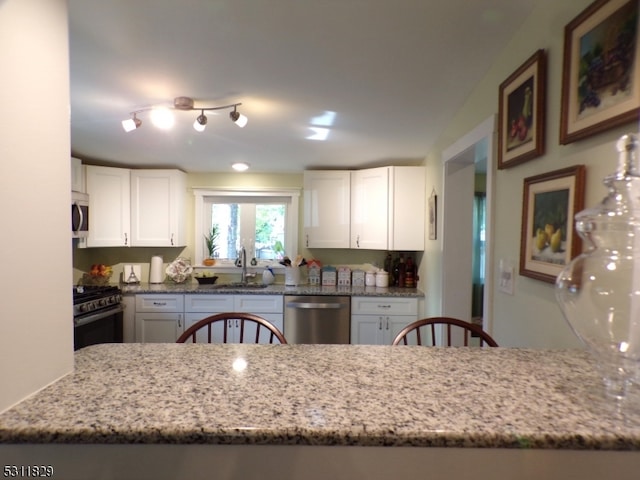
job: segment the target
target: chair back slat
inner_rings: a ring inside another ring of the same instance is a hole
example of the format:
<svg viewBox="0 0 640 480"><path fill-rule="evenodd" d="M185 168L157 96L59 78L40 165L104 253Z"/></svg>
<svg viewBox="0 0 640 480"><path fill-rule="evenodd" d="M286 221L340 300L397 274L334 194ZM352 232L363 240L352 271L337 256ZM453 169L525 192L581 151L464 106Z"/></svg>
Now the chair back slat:
<svg viewBox="0 0 640 480"><path fill-rule="evenodd" d="M405 345L409 345L409 339L413 336L416 340L416 345L425 345L429 343L432 346L438 346L438 337L436 329L437 326L445 326L441 331L443 337L440 344L450 347L453 345L454 331L461 331L463 335L462 340L465 347L470 346L470 337L477 337L481 346L497 347L498 345L492 337L479 326L462 320L449 317L434 317L418 320L408 325L398 333L392 344L397 345L401 344ZM428 330L430 339L423 338L421 331L428 326Z"/></svg>

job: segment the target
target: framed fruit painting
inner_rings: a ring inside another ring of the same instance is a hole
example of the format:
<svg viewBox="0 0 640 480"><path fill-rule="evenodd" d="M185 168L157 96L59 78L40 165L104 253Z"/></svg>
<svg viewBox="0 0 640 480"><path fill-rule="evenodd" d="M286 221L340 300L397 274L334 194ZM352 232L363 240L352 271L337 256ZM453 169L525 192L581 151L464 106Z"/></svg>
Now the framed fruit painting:
<svg viewBox="0 0 640 480"><path fill-rule="evenodd" d="M560 128L560 144L568 144L620 125L636 122L640 113L640 70L639 17L640 3L636 0L596 0L565 27Z"/></svg>
<svg viewBox="0 0 640 480"><path fill-rule="evenodd" d="M574 229L574 215L584 207L585 170L584 165L577 165L524 179L520 261L520 275L526 276L551 283L553 283L560 272L581 250L581 242Z"/></svg>
<svg viewBox="0 0 640 480"><path fill-rule="evenodd" d="M532 159L544 153L545 130L546 74L546 51L538 50L500 85L499 89L498 168L504 169Z"/></svg>

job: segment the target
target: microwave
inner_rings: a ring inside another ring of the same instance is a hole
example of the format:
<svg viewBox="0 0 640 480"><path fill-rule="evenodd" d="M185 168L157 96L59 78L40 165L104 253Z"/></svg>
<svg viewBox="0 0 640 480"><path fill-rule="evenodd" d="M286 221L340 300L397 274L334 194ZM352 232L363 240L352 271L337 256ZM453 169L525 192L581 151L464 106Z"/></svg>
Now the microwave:
<svg viewBox="0 0 640 480"><path fill-rule="evenodd" d="M87 238L89 231L89 198L88 194L74 191L72 191L71 219L72 229L72 238Z"/></svg>

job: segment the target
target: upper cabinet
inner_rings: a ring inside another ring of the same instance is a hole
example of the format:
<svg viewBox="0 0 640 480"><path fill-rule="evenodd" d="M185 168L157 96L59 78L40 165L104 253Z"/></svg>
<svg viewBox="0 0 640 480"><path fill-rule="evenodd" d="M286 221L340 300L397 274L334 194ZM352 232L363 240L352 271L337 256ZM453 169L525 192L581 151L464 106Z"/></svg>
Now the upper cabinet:
<svg viewBox="0 0 640 480"><path fill-rule="evenodd" d="M185 224L184 219L186 176L183 172L176 170L131 170L131 246L185 246Z"/></svg>
<svg viewBox="0 0 640 480"><path fill-rule="evenodd" d="M424 167L391 166L351 171L308 171L304 173L304 240L306 248L350 248L380 250L413 251L424 250L426 200Z"/></svg>
<svg viewBox="0 0 640 480"><path fill-rule="evenodd" d="M87 243L87 247L128 246L181 246L185 245L184 207L186 176L183 172L175 170L132 170L112 167L86 166L86 182L90 205L90 228Z"/></svg>
<svg viewBox="0 0 640 480"><path fill-rule="evenodd" d="M351 177L351 234L350 247L359 249L388 250L388 241L387 237L389 213L389 167L377 168L353 171Z"/></svg>
<svg viewBox="0 0 640 480"><path fill-rule="evenodd" d="M85 178L82 162L81 160L77 158L71 157L71 190L78 192L86 193Z"/></svg>
<svg viewBox="0 0 640 480"><path fill-rule="evenodd" d="M404 166L400 167L390 167L389 191L388 250L401 251L416 251L425 250L426 205L426 180L424 167L418 166Z"/></svg>
<svg viewBox="0 0 640 480"><path fill-rule="evenodd" d="M89 197L89 234L87 238L86 247L130 246L130 170L119 168L87 165L86 170L86 184Z"/></svg>
<svg viewBox="0 0 640 480"><path fill-rule="evenodd" d="M352 171L305 171L304 176L304 240L306 248L349 248L350 238L350 179Z"/></svg>
<svg viewBox="0 0 640 480"><path fill-rule="evenodd" d="M415 251L424 250L425 218L425 172L423 167L411 167L397 166L368 169L352 172L351 183L351 248L404 251Z"/></svg>

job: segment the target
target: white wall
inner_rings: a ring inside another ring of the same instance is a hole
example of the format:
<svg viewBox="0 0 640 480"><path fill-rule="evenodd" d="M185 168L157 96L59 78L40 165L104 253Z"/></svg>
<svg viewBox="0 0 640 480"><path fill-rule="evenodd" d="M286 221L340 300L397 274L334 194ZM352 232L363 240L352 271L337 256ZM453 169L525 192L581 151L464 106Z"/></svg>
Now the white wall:
<svg viewBox="0 0 640 480"><path fill-rule="evenodd" d="M2 65L2 87L0 91L0 187L1 222L0 249L2 312L0 320L0 412L72 370L73 366L71 243L69 226L70 184L69 75L67 15L66 0L0 0L0 61Z"/></svg>
<svg viewBox="0 0 640 480"><path fill-rule="evenodd" d="M500 259L511 260L516 268L515 294L510 296L496 290L493 295L494 301L493 336L501 346L525 346L537 348L556 348L581 346L566 323L556 303L552 284L517 275L519 260L523 178L578 164L585 164L587 171L585 206L595 206L607 193L601 183L603 177L615 169L616 161L615 142L620 135L629 131L637 131L638 125L633 123L566 146L559 145L559 137L563 39L565 25L590 4L593 0L573 0L569 2L559 2L555 0L539 0L529 17L488 70L487 74L443 133L426 159L428 186L429 192L432 185L441 193L443 175L442 152L491 115L497 113L499 85L539 48L546 49L548 54L546 152L544 156L505 170L498 171L496 179L494 250L494 278L498 278L498 266ZM429 242L422 267L426 269L427 287L427 306L430 314L439 313L441 286L438 282L442 274L440 242ZM439 223L448 219L438 218Z"/></svg>

